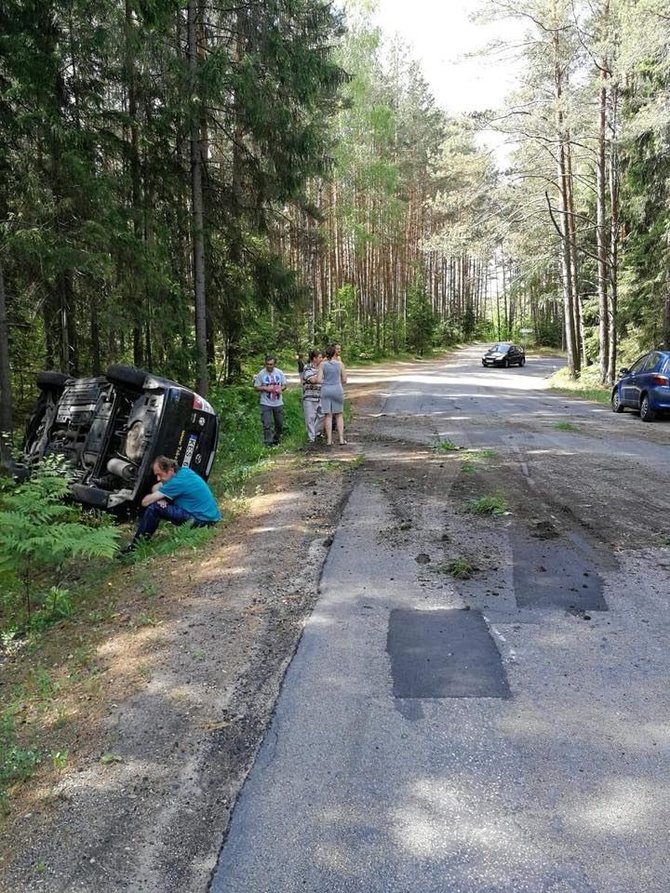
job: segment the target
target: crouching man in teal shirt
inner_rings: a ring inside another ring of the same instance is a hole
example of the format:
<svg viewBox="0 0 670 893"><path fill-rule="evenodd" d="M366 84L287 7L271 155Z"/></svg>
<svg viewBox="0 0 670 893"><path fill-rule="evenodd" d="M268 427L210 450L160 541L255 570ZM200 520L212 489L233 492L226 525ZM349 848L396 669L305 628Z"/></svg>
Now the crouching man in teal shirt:
<svg viewBox="0 0 670 893"><path fill-rule="evenodd" d="M163 519L175 525L180 525L190 521L193 526L209 526L220 520L221 516L216 500L206 482L188 467L180 467L174 460L161 456L154 461L152 469L157 479L151 493L142 498L142 505L145 509L133 539L120 553L127 554L135 549L139 541L150 539Z"/></svg>

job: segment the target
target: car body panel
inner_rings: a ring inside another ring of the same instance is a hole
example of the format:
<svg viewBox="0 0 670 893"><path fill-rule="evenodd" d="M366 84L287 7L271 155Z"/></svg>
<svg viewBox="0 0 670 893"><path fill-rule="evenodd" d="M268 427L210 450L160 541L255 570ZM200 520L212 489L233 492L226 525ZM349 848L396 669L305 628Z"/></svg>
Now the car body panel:
<svg viewBox="0 0 670 893"><path fill-rule="evenodd" d="M500 342L493 345L486 351L482 357L482 366L506 366L516 365L523 366L526 360L524 348L509 342Z"/></svg>
<svg viewBox="0 0 670 893"><path fill-rule="evenodd" d="M210 404L198 394L174 382L131 367L110 367L107 376L59 380L56 373L43 374L39 380L40 396L27 427L24 454L27 463L32 464L50 454L61 454L73 469L72 492L75 499L96 508L137 510L141 500L155 482L152 467L157 456L165 455L190 468L206 480L211 470L218 442L219 419Z"/></svg>
<svg viewBox="0 0 670 893"><path fill-rule="evenodd" d="M613 408L617 394L620 406L639 410L647 397L647 406L651 413L670 412L670 351L652 350L639 357L630 367L621 370L620 378L612 389Z"/></svg>

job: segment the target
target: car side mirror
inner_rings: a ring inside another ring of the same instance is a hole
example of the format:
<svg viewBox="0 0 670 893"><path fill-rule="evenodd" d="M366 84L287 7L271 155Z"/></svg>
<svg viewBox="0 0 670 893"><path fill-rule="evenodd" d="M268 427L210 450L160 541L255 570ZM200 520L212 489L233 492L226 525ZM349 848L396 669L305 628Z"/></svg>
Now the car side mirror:
<svg viewBox="0 0 670 893"><path fill-rule="evenodd" d="M619 374L622 376L627 374L629 373L629 369L626 367L625 367L621 369Z"/></svg>

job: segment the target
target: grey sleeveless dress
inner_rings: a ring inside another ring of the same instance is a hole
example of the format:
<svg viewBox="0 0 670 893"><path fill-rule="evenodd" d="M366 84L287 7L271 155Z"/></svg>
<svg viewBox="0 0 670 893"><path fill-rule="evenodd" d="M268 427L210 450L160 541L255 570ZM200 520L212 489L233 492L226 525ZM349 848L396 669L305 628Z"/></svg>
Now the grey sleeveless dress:
<svg viewBox="0 0 670 893"><path fill-rule="evenodd" d="M321 365L323 372L323 381L321 389L321 405L324 413L343 413L344 392L341 380L341 365L336 362L325 360Z"/></svg>

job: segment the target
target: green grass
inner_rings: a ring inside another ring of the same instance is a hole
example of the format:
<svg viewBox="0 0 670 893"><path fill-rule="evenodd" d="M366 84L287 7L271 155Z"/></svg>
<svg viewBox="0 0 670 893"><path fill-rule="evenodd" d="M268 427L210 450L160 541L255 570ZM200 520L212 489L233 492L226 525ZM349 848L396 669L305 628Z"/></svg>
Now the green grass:
<svg viewBox="0 0 670 893"><path fill-rule="evenodd" d="M9 810L9 801L8 788L16 782L28 780L41 760L38 750L22 746L18 743L14 718L10 711L6 710L0 716L0 813L7 814Z"/></svg>
<svg viewBox="0 0 670 893"><path fill-rule="evenodd" d="M474 567L469 560L463 557L458 557L448 562L444 562L436 567L437 571L451 576L455 579L465 580L470 579L474 571Z"/></svg>
<svg viewBox="0 0 670 893"><path fill-rule="evenodd" d="M575 424L571 422L565 421L561 421L554 423L553 427L557 430L562 431L574 432L579 431L579 427Z"/></svg>
<svg viewBox="0 0 670 893"><path fill-rule="evenodd" d="M471 500L468 504L468 511L474 514L485 515L494 515L499 516L508 512L508 506L506 501L502 496L496 495L487 495Z"/></svg>
<svg viewBox="0 0 670 893"><path fill-rule="evenodd" d="M434 448L436 452L450 452L459 451L464 448L455 443L449 439L443 439L445 440L440 440L435 443Z"/></svg>
<svg viewBox="0 0 670 893"><path fill-rule="evenodd" d="M611 387L601 385L599 378L599 368L592 366L583 370L577 379L571 379L568 370L564 368L555 373L550 380L550 386L552 390L557 391L566 395L594 401L608 406L611 399Z"/></svg>
<svg viewBox="0 0 670 893"><path fill-rule="evenodd" d="M485 448L478 450L472 451L468 453L468 456L473 459L491 459L497 457L497 450L490 448Z"/></svg>

